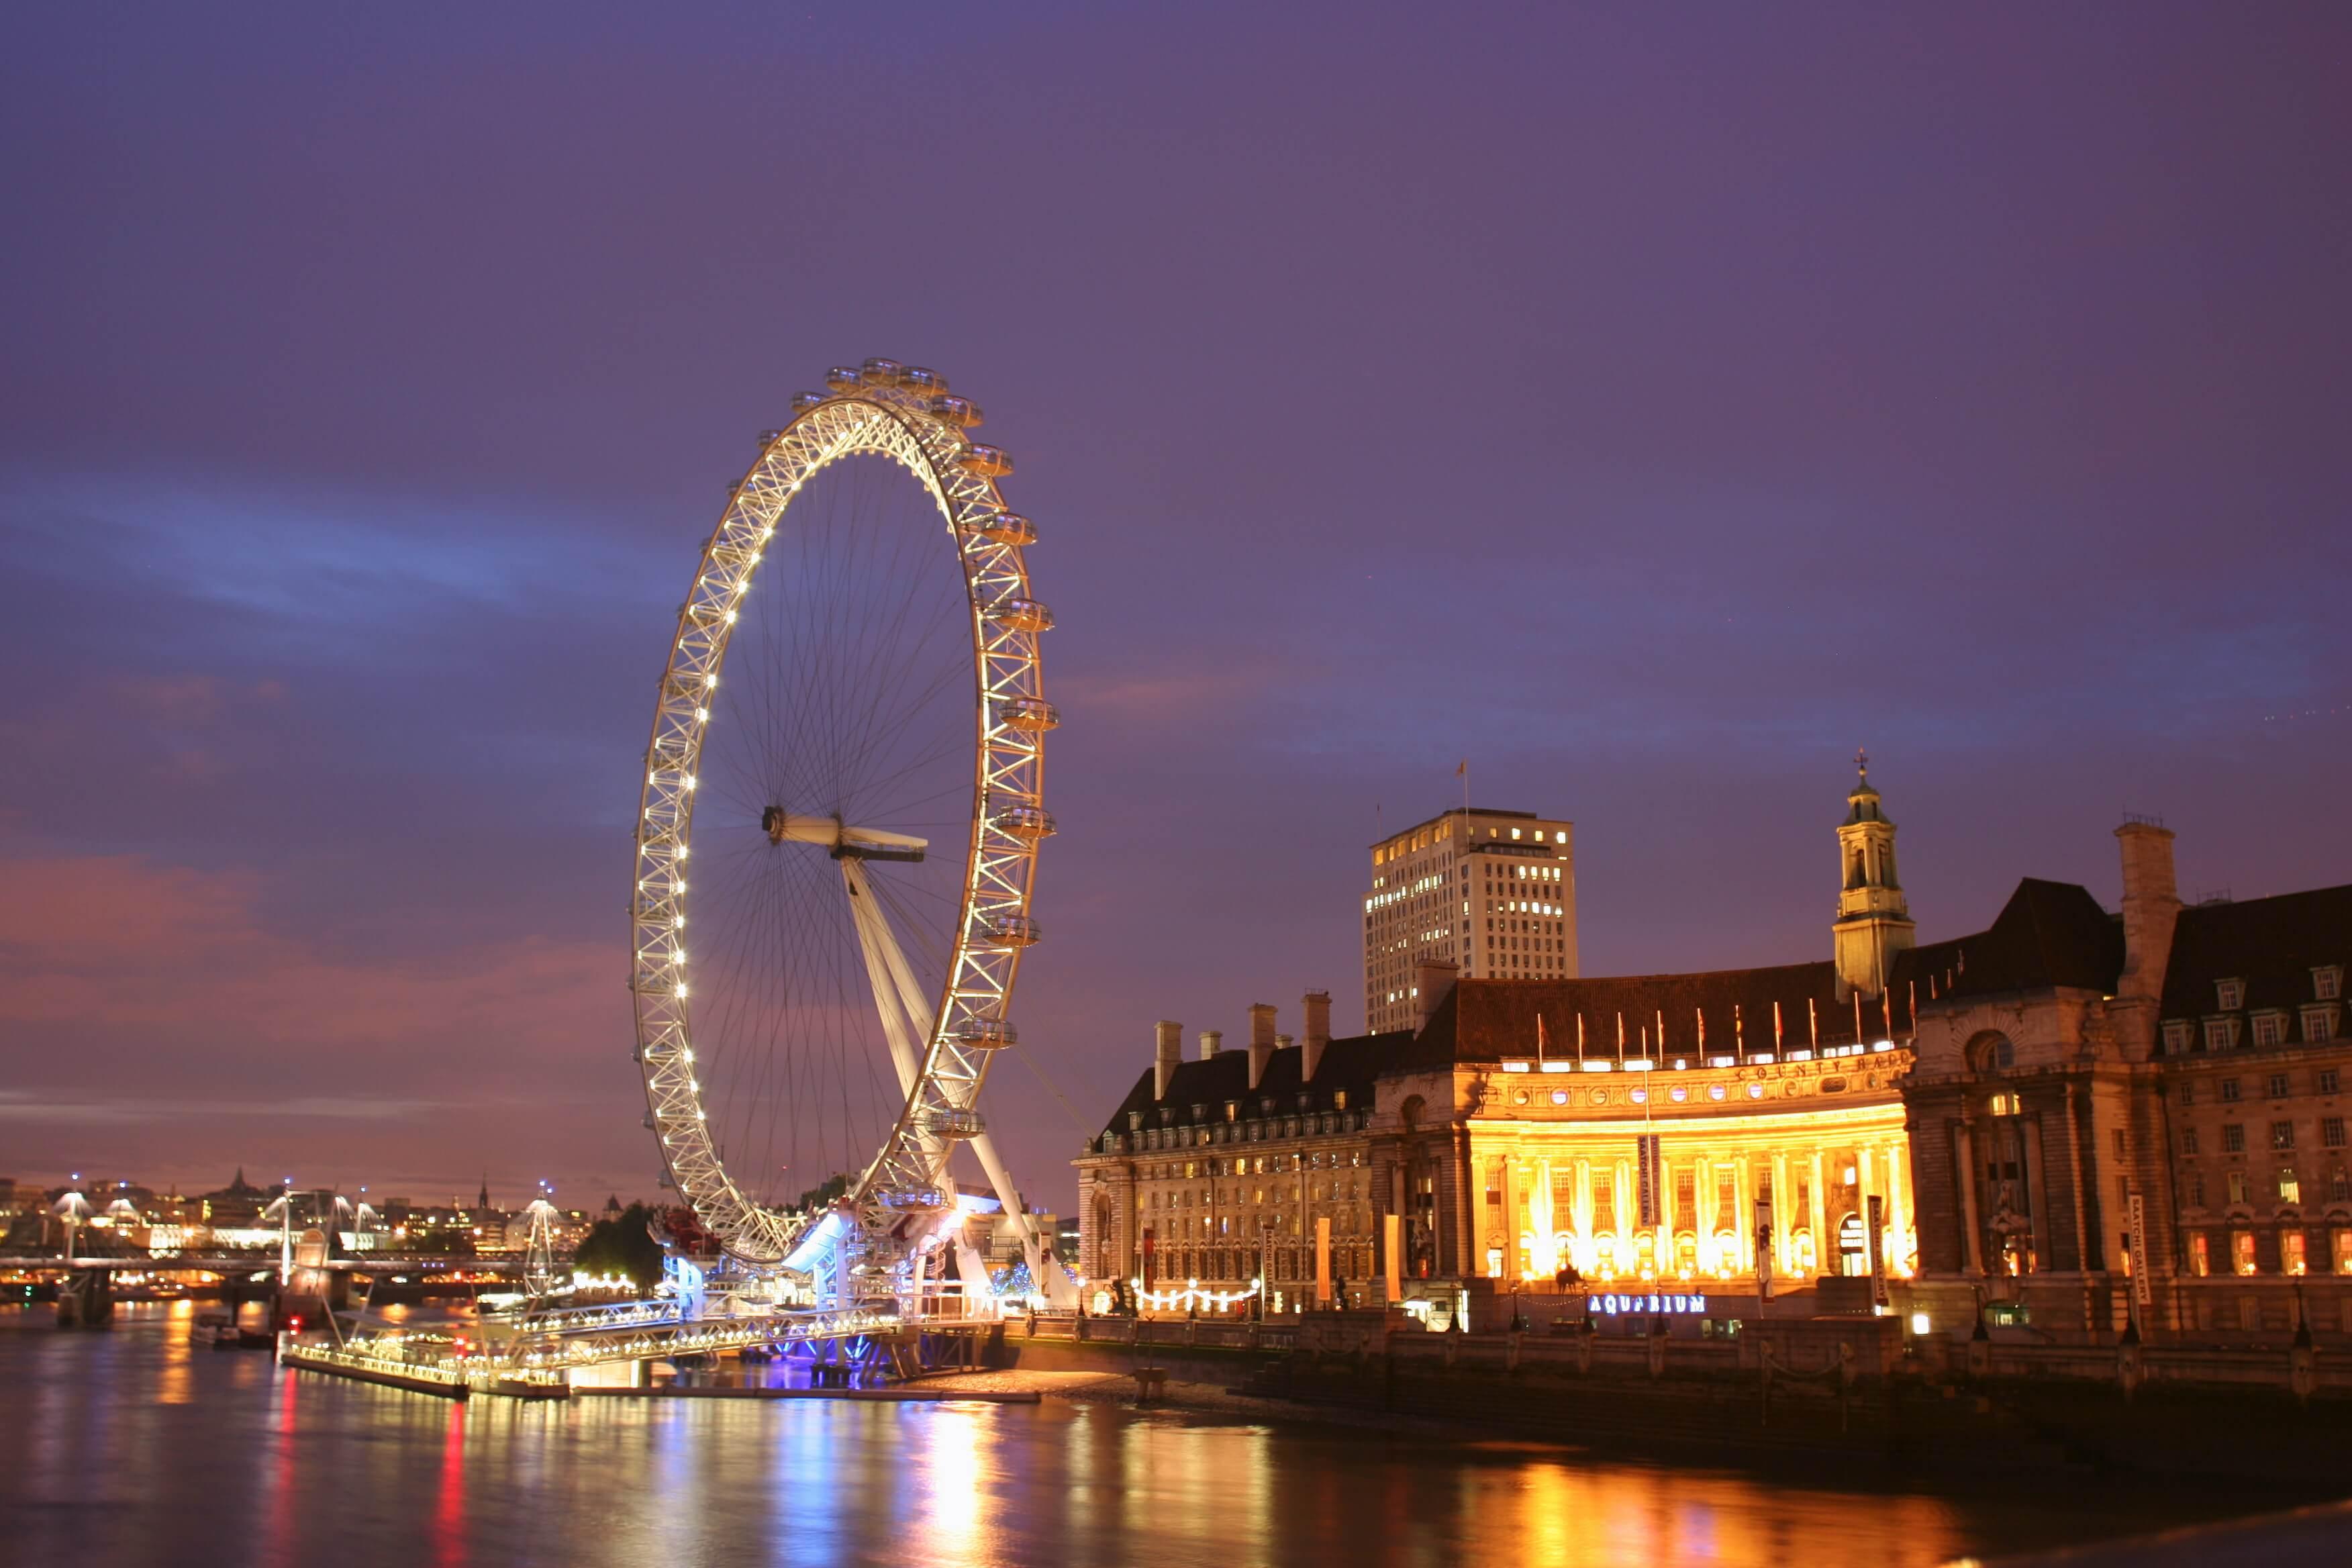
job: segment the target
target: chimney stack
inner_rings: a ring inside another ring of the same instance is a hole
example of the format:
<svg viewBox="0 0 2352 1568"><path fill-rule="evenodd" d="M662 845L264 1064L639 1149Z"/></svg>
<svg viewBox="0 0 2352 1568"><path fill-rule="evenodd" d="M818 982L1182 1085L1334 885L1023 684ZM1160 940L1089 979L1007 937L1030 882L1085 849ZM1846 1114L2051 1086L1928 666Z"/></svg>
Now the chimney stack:
<svg viewBox="0 0 2352 1568"><path fill-rule="evenodd" d="M1212 1059L1219 1054L1222 1042L1222 1031L1205 1030L1199 1034L1199 1053L1202 1060Z"/></svg>
<svg viewBox="0 0 2352 1568"><path fill-rule="evenodd" d="M1418 1021L1416 1031L1424 1030L1445 995L1453 990L1458 974L1458 966L1452 963L1420 958L1413 965L1413 980L1416 995Z"/></svg>
<svg viewBox="0 0 2352 1568"><path fill-rule="evenodd" d="M1330 1040L1330 997L1327 991L1314 990L1306 993L1303 998L1304 1028L1301 1067L1302 1082L1311 1081L1318 1068L1322 1056Z"/></svg>
<svg viewBox="0 0 2352 1568"><path fill-rule="evenodd" d="M2121 847L2125 962L2118 982L2116 1012L2117 1040L2133 1058L2146 1060L2154 1054L2156 1028L2173 936L2181 904L2177 892L2172 833L2154 819L2129 818L2115 832Z"/></svg>
<svg viewBox="0 0 2352 1568"><path fill-rule="evenodd" d="M1258 1088L1276 1046L1276 1037L1275 1031L1276 1010L1272 1005L1254 1004L1249 1008L1250 1026L1248 1088L1254 1091Z"/></svg>
<svg viewBox="0 0 2352 1568"><path fill-rule="evenodd" d="M1164 1100L1167 1096L1171 1079L1181 1058L1181 1026L1180 1022L1162 1020L1157 1026L1155 1065L1155 1100Z"/></svg>

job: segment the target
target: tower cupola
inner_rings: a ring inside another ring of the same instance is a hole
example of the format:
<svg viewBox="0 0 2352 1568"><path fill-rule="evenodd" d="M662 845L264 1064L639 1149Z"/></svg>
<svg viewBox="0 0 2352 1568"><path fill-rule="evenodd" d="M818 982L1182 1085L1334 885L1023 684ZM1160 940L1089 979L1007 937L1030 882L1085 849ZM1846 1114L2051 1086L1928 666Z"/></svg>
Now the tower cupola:
<svg viewBox="0 0 2352 1568"><path fill-rule="evenodd" d="M1849 812L1837 830L1843 875L1837 918L1833 930L1840 995L1880 996L1888 986L1895 954L1914 945L1915 928L1896 874L1895 854L1895 825L1885 816L1879 793L1867 779L1867 752L1856 753L1857 781L1849 794Z"/></svg>

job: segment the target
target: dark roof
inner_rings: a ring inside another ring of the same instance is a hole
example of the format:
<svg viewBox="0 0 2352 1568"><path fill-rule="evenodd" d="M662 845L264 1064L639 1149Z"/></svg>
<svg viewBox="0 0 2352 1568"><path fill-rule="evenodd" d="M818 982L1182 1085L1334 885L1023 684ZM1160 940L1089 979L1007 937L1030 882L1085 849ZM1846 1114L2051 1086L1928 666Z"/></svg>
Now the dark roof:
<svg viewBox="0 0 2352 1568"><path fill-rule="evenodd" d="M1194 1105L1205 1107L1205 1120L1222 1121L1226 1100L1242 1101L1244 1118L1260 1114L1257 1102L1265 1096L1276 1097L1276 1114L1294 1112L1301 1088L1315 1095L1317 1109L1328 1108L1333 1090L1349 1091L1367 1108L1376 1077L1412 1066L1421 1050L1412 1033L1397 1032L1332 1039L1326 1047L1312 1081L1302 1084L1303 1048L1296 1044L1272 1051L1262 1080L1255 1090L1248 1086L1248 1047L1227 1047L1212 1058L1185 1059L1177 1066L1165 1099L1155 1099L1156 1063L1147 1068L1105 1124L1105 1131L1125 1132L1129 1112L1150 1112L1147 1125L1159 1125L1158 1110L1173 1110L1176 1125L1192 1123Z"/></svg>
<svg viewBox="0 0 2352 1568"><path fill-rule="evenodd" d="M2023 879L1992 925L1984 932L1915 948L1898 955L1894 971L1895 988L1907 992L1915 985L1920 1006L1956 997L2063 987L2113 994L2125 960L2120 918L2106 911L2081 885Z"/></svg>
<svg viewBox="0 0 2352 1568"><path fill-rule="evenodd" d="M1588 1057L1615 1057L1622 1016L1626 1055L1662 1058L1699 1057L1703 1018L1706 1055L1734 1055L1737 1041L1757 1053L1775 1050L1775 1007L1778 1004L1782 1044L1790 1050L1908 1034L1909 1021L1900 994L1882 1002L1864 999L1857 1032L1853 1000L1838 1000L1834 963L1825 961L1792 965L1677 974L1525 981L1471 979L1461 981L1440 1005L1422 1039L1434 1058L1484 1061L1535 1056L1540 1017L1549 1057L1568 1058L1577 1054L1580 1019Z"/></svg>
<svg viewBox="0 0 2352 1568"><path fill-rule="evenodd" d="M1581 1016L1588 1056L1615 1057L1618 1018L1623 1015L1627 1056L1635 1056L1664 1029L1664 1047L1649 1046L1654 1058L1698 1057L1703 1016L1706 1055L1734 1054L1739 1041L1755 1053L1775 1050L1775 1004L1787 1050L1908 1037L1912 1025L1900 986L1884 1001L1864 999L1858 1012L1853 998L1838 1000L1834 963L1821 963L1681 974L1564 980L1463 979L1451 987L1424 1029L1336 1039L1329 1043L1311 1083L1300 1084L1301 1049L1296 1046L1275 1050L1258 1089L1248 1089L1247 1047L1227 1047L1213 1058L1180 1062L1165 1099L1154 1099L1155 1070L1146 1068L1106 1122L1105 1131L1126 1132L1130 1113L1145 1113L1148 1125L1160 1125L1160 1111L1171 1110L1175 1126L1192 1123L1198 1105L1205 1121L1223 1121L1225 1101L1241 1101L1244 1119L1260 1114L1258 1100L1274 1096L1276 1115L1291 1112L1302 1086L1315 1096L1316 1109L1328 1108L1330 1092L1343 1089L1369 1107L1375 1079L1384 1075L1537 1055L1537 1018L1543 1018L1548 1056L1573 1057Z"/></svg>
<svg viewBox="0 0 2352 1568"><path fill-rule="evenodd" d="M2232 903L2197 905L2182 909L2176 927L2162 998L2166 1016L2199 1016L2217 1011L2216 981L2233 978L2244 981L2247 1009L2293 1008L2315 999L2312 969L2352 963L2352 884Z"/></svg>

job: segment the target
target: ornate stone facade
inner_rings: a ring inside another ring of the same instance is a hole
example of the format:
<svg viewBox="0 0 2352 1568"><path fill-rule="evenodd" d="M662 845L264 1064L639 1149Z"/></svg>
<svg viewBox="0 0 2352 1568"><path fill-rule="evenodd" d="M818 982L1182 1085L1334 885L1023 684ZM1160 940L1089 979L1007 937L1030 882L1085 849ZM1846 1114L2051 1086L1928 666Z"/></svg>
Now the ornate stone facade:
<svg viewBox="0 0 2352 1568"><path fill-rule="evenodd" d="M2339 1020L2342 964L2352 943L2352 887L2184 908L2176 895L2170 832L2137 820L2116 830L2123 858L2123 914L2109 915L2079 886L2026 880L1988 932L1907 954L1906 977L1920 991L1915 1071L1906 1086L1924 1240L1919 1300L1939 1319L1972 1321L1979 1310L2061 1340L2106 1340L2135 1325L2144 1336L2213 1342L2284 1340L2300 1326L2323 1336L2352 1331L2352 1186L2341 1086L2352 1065ZM2135 1242L2146 1288L2135 1287Z"/></svg>
<svg viewBox="0 0 2352 1568"><path fill-rule="evenodd" d="M1878 1265L1890 1305L1961 1334L1983 1319L2065 1342L2107 1342L2126 1332L2219 1342L2352 1334L2352 1107L2343 983L2352 942L2352 887L2184 908L2175 892L2170 832L2149 821L2122 826L2123 910L2111 914L2083 887L2027 878L1985 931L1918 947L1895 865L1895 828L1864 775L1839 830L1841 895L1830 960L1775 968L1601 979L1457 979L1452 964L1423 962L1413 978L1414 1027L1333 1041L1323 994L1308 994L1300 1041L1275 1033L1275 1009L1253 1007L1249 1047L1226 1053L1215 1033L1185 1062L1177 1025L1161 1025L1156 1059L1080 1158L1082 1272L1093 1280L1148 1280L1147 1308L1228 1310L1260 1279L1268 1302L1288 1310L1313 1296L1319 1242L1339 1296L1354 1305L1476 1280L1690 1281L1720 1297L1801 1290Z"/></svg>

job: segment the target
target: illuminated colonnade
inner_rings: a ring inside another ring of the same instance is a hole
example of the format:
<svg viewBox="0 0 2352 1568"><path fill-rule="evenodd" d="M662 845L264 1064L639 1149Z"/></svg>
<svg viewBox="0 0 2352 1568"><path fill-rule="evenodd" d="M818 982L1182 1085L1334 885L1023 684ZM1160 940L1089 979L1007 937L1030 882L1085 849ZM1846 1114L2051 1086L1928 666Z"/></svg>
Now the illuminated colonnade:
<svg viewBox="0 0 2352 1568"><path fill-rule="evenodd" d="M1487 1223L1480 1240L1479 1272L1504 1279L1549 1279L1565 1260L1588 1280L1653 1279L1732 1279L1756 1277L1755 1202L1768 1191L1772 1198L1771 1274L1790 1283L1845 1270L1840 1241L1854 1215L1865 1226L1870 1198L1882 1199L1882 1250L1890 1275L1908 1276L1916 1253L1904 1109L1890 1088L1863 1102L1828 1108L1814 1100L1748 1113L1587 1114L1558 1118L1480 1114L1471 1121L1473 1168L1485 1173ZM1640 1227L1636 1138L1647 1132L1661 1138L1656 1224Z"/></svg>

